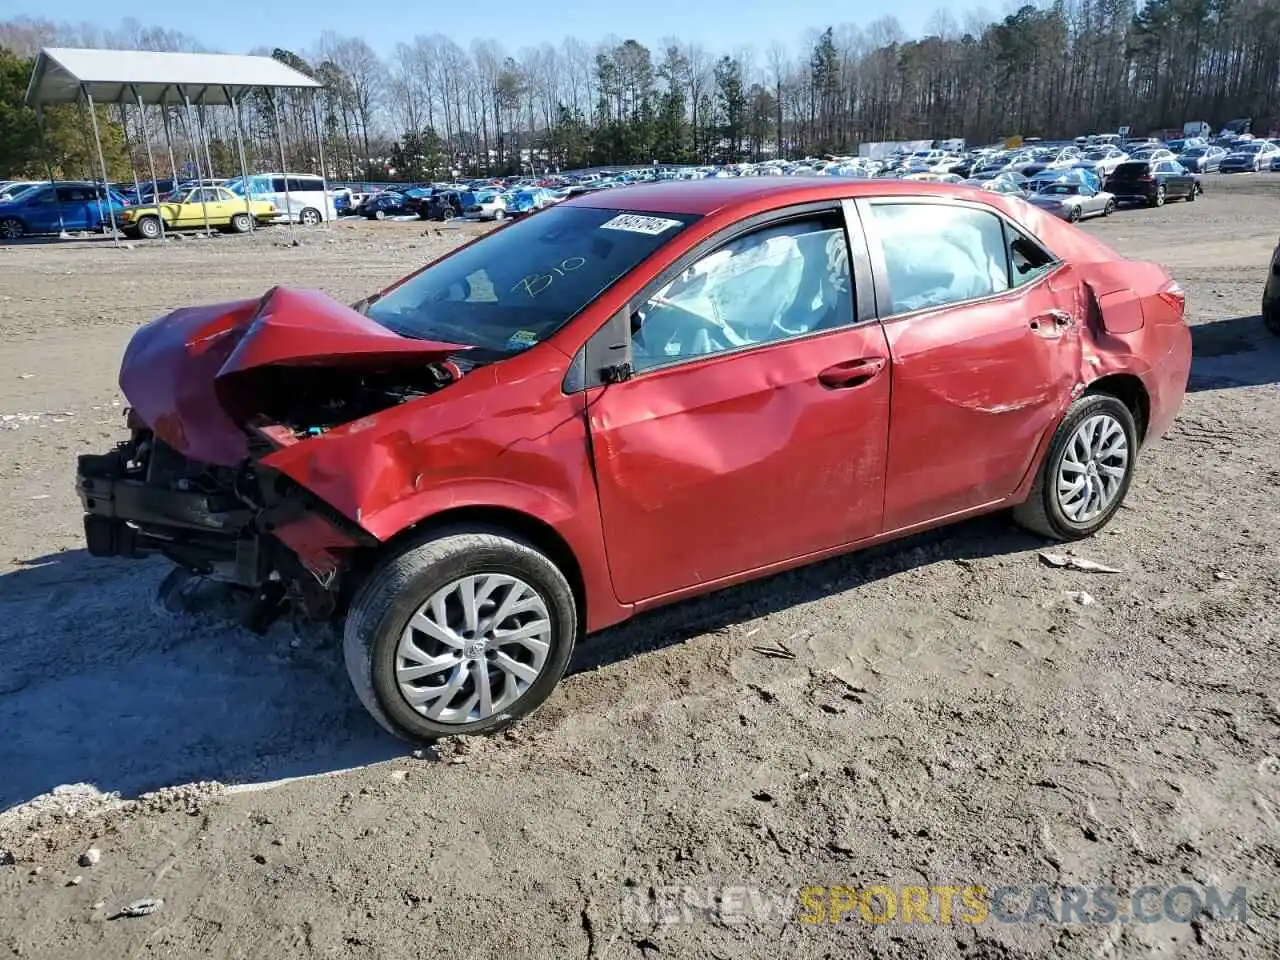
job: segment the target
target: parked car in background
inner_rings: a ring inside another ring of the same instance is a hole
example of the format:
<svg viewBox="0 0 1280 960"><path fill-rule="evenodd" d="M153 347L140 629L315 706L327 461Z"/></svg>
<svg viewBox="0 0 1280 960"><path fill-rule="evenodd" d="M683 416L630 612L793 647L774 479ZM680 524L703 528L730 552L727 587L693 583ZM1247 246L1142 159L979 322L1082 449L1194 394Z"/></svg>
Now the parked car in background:
<svg viewBox="0 0 1280 960"><path fill-rule="evenodd" d="M1188 148L1178 155L1178 162L1188 170L1194 173L1218 172L1222 160L1228 153L1223 147L1205 145Z"/></svg>
<svg viewBox="0 0 1280 960"><path fill-rule="evenodd" d="M505 195L508 214L513 216L525 214L539 210L551 205L559 199L551 190L539 187L508 191Z"/></svg>
<svg viewBox="0 0 1280 960"><path fill-rule="evenodd" d="M1227 155L1220 160L1219 169L1222 173L1257 172L1270 169L1273 158L1280 153L1280 149L1267 140L1255 139L1234 144Z"/></svg>
<svg viewBox="0 0 1280 960"><path fill-rule="evenodd" d="M276 287L265 296L176 311L139 329L126 350L119 381L129 405L126 440L77 464L86 542L92 556L167 556L182 577L215 574L247 593L257 628L291 605L316 618L344 622L344 660L359 699L384 727L410 740L494 732L538 707L561 679L579 638L661 605L1003 507L1038 535L1072 541L1100 531L1125 501L1142 448L1167 432L1185 393L1192 354L1183 291L1161 265L1132 260L1031 205L990 192L901 181L748 177L643 186L583 195L470 242L352 308L317 293Z"/></svg>
<svg viewBox="0 0 1280 960"><path fill-rule="evenodd" d="M495 187L475 191L469 204L464 206L463 212L465 216L478 218L482 220L492 220L501 221L507 217L507 205L503 194Z"/></svg>
<svg viewBox="0 0 1280 960"><path fill-rule="evenodd" d="M363 216L368 219L381 220L389 216L400 216L418 212L409 209L407 196L397 190L384 190L370 196L361 206L360 211Z"/></svg>
<svg viewBox="0 0 1280 960"><path fill-rule="evenodd" d="M1114 146L1101 146L1087 150L1076 163L1077 167L1087 167L1093 170L1103 177L1114 171L1115 167L1129 158L1126 153Z"/></svg>
<svg viewBox="0 0 1280 960"><path fill-rule="evenodd" d="M1172 199L1184 199L1193 202L1203 190L1200 178L1183 167L1175 160L1129 161L1118 166L1111 176L1104 180L1103 189L1113 195L1118 203L1140 202L1155 207L1163 206L1166 201Z"/></svg>
<svg viewBox="0 0 1280 960"><path fill-rule="evenodd" d="M1162 147L1148 147L1134 150L1128 154L1128 159L1136 161L1156 162L1166 160L1172 160L1176 159L1175 154L1169 149Z"/></svg>
<svg viewBox="0 0 1280 960"><path fill-rule="evenodd" d="M316 225L325 221L337 219L338 213L332 197L325 189L324 180L319 176L300 174L263 173L248 177L248 191L252 199L269 201L280 214L282 221L293 222L308 226ZM244 197L246 188L244 178L236 178L226 182L225 186L239 196Z"/></svg>
<svg viewBox="0 0 1280 960"><path fill-rule="evenodd" d="M55 184L37 185L21 191L5 201L0 201L0 239L13 240L25 235L58 233L64 231L94 231L110 225L113 210L117 224L127 205L123 197L110 192L100 184L89 182L72 182L60 181Z"/></svg>
<svg viewBox="0 0 1280 960"><path fill-rule="evenodd" d="M1087 184L1062 181L1046 183L1027 197L1028 202L1064 220L1075 222L1094 216L1108 216L1116 209L1116 199L1110 192L1095 190Z"/></svg>
<svg viewBox="0 0 1280 960"><path fill-rule="evenodd" d="M148 239L159 239L165 231L202 229L206 226L236 233L247 233L256 224L273 222L280 214L269 200L251 200L246 210L246 200L224 187L204 186L188 190L180 189L158 204L131 206L124 210L120 222L126 233Z"/></svg>
<svg viewBox="0 0 1280 960"><path fill-rule="evenodd" d="M425 209L426 219L436 221L447 221L463 216L463 192L455 190L445 190L433 194L427 202Z"/></svg>

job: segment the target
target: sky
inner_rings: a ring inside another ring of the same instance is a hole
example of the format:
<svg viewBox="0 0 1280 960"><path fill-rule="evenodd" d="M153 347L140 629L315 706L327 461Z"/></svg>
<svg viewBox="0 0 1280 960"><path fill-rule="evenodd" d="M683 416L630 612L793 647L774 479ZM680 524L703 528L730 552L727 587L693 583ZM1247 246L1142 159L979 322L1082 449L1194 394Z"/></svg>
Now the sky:
<svg viewBox="0 0 1280 960"><path fill-rule="evenodd" d="M367 15L349 0L214 0L208 3L156 4L105 4L83 0L62 0L47 7L29 0L0 0L0 19L22 16L115 26L125 17L189 34L211 48L236 53L263 46L308 50L324 31L361 36L385 57L398 42L419 34L442 33L465 46L474 38L497 39L511 52L547 41L557 43L570 34L591 43L611 35L656 47L667 35L702 44L714 53L731 53L743 46L753 46L760 56L776 41L798 52L808 30L850 21L864 27L880 17L893 15L909 35L918 35L938 7L949 6L942 0L874 0L838 7L822 0L565 0L546 5L514 0L489 0L482 8L446 4L411 14L391 7L376 15Z"/></svg>

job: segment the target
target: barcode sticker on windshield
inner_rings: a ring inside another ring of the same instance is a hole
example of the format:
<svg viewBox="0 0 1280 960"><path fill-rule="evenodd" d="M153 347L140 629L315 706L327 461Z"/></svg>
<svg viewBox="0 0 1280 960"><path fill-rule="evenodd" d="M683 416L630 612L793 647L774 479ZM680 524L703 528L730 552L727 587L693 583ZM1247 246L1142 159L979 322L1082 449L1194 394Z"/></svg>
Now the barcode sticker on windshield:
<svg viewBox="0 0 1280 960"><path fill-rule="evenodd" d="M608 229L639 233L650 235L656 235L682 223L678 220L627 214L617 216L602 224L600 229Z"/></svg>

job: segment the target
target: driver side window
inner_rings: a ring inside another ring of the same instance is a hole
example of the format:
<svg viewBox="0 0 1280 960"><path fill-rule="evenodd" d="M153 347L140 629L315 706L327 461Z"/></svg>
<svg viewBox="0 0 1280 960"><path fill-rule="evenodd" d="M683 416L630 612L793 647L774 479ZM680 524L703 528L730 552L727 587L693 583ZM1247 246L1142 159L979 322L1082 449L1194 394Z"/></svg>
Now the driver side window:
<svg viewBox="0 0 1280 960"><path fill-rule="evenodd" d="M733 239L690 265L643 304L632 317L632 363L637 372L693 358L762 343L775 342L853 323L854 315L849 255L841 214L833 213L768 226Z"/></svg>

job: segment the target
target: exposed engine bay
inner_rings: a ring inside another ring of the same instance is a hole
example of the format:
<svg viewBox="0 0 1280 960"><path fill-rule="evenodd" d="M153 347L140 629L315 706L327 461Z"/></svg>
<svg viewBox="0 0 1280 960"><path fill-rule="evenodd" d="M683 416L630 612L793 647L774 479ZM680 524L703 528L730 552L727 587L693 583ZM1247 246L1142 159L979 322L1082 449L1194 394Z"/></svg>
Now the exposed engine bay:
<svg viewBox="0 0 1280 960"><path fill-rule="evenodd" d="M361 568L362 548L377 546L377 539L291 477L270 467L270 455L445 388L477 365L466 346L404 338L317 292L276 287L261 298L178 310L141 328L131 340L121 369L120 386L130 403L129 438L105 454L79 456L77 479L89 552L100 557L164 556L188 573L255 594L250 625L259 630L288 606L320 619L339 610Z"/></svg>
<svg viewBox="0 0 1280 960"><path fill-rule="evenodd" d="M312 366L285 366L258 368L226 378L219 386L219 401L230 417L245 427L256 428L277 424L285 426L298 439L319 435L337 426L352 422L405 402L430 395L462 376L462 368L455 360L409 366L403 363L373 369Z"/></svg>

